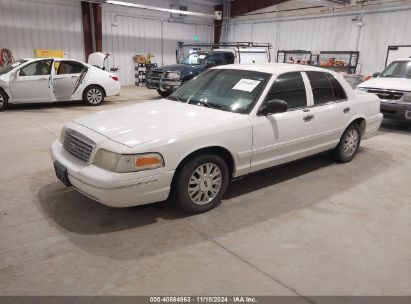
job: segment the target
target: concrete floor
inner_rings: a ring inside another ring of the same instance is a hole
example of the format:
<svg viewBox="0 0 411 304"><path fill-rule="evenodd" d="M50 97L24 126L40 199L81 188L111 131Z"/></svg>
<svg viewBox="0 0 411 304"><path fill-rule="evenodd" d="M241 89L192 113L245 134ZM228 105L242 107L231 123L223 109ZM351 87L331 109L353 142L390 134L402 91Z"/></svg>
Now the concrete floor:
<svg viewBox="0 0 411 304"><path fill-rule="evenodd" d="M57 138L63 123L84 114L134 103L145 98L157 98L155 92L136 87L124 89L122 96L96 108L76 104L62 105L18 106L0 115L0 295L278 295L411 295L411 167L411 125L386 123L376 136L363 142L362 149L351 164L336 165L324 154L245 178L232 184L221 206L205 214L187 217L165 203L127 209L113 209L94 202L72 189L65 188L55 177L48 151L50 143Z"/></svg>

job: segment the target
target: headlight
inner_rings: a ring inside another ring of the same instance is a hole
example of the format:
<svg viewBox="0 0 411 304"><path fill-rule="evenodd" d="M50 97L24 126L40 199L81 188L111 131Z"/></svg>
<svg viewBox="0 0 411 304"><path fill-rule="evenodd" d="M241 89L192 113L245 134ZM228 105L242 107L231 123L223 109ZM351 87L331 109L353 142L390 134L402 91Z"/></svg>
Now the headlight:
<svg viewBox="0 0 411 304"><path fill-rule="evenodd" d="M122 173L134 172L153 169L159 168L164 166L164 161L162 156L158 153L149 153L128 155L115 153L102 149L97 151L95 158L94 156L93 164L99 167L113 172Z"/></svg>
<svg viewBox="0 0 411 304"><path fill-rule="evenodd" d="M368 88L363 87L359 87L357 86L356 90L361 91L367 92L368 90Z"/></svg>
<svg viewBox="0 0 411 304"><path fill-rule="evenodd" d="M411 92L407 92L409 93L405 93L403 99L404 102L411 102Z"/></svg>
<svg viewBox="0 0 411 304"><path fill-rule="evenodd" d="M181 75L179 72L167 72L165 76L165 78L169 79L173 79L176 80L180 79Z"/></svg>
<svg viewBox="0 0 411 304"><path fill-rule="evenodd" d="M63 127L60 134L59 140L61 144L63 144L65 135L65 127Z"/></svg>

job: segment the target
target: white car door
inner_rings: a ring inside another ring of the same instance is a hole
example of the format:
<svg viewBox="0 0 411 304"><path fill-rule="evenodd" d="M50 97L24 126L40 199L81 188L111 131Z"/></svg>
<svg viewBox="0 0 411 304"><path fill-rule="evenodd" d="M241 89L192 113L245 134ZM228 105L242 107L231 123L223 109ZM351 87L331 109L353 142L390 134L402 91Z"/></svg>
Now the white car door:
<svg viewBox="0 0 411 304"><path fill-rule="evenodd" d="M311 88L308 92L312 91L313 106L310 110L314 116L313 121L314 130L312 141L312 145L313 153L316 153L332 149L337 145L343 132L349 121L351 116L351 111L346 93L340 83L330 74L325 72L307 71L306 73Z"/></svg>
<svg viewBox="0 0 411 304"><path fill-rule="evenodd" d="M10 88L12 100L16 103L35 102L51 102L53 99L51 72L53 60L50 59L40 60L30 63L16 71L15 75L10 78Z"/></svg>
<svg viewBox="0 0 411 304"><path fill-rule="evenodd" d="M72 99L72 96L75 90L77 81L85 67L79 62L73 61L63 60L55 62L55 69L56 73L53 77L53 87L56 100L61 101L68 101Z"/></svg>
<svg viewBox="0 0 411 304"><path fill-rule="evenodd" d="M276 79L266 96L262 105L268 101L276 99L286 101L288 105L288 111L267 116L256 115L251 117L253 128L253 148L251 166L251 172L270 167L286 162L310 155L310 142L313 132L312 119L312 115L308 106L308 97L306 91L305 80L300 72L290 72L281 75Z"/></svg>

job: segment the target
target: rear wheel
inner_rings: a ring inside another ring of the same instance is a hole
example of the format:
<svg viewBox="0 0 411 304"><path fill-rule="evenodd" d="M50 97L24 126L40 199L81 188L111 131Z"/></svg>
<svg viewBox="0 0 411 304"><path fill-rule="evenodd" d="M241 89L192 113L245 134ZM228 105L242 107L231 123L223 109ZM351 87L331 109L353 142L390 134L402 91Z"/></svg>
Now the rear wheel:
<svg viewBox="0 0 411 304"><path fill-rule="evenodd" d="M83 94L83 100L86 105L93 106L97 106L103 103L104 99L104 92L101 87L97 86L91 86L87 88L86 89Z"/></svg>
<svg viewBox="0 0 411 304"><path fill-rule="evenodd" d="M346 163L351 161L355 156L358 151L361 141L361 134L360 127L356 123L352 123L346 130L341 138L340 142L334 151L334 155L337 161L342 163Z"/></svg>
<svg viewBox="0 0 411 304"><path fill-rule="evenodd" d="M8 97L6 93L4 91L0 90L0 112L6 110L8 106Z"/></svg>
<svg viewBox="0 0 411 304"><path fill-rule="evenodd" d="M176 181L173 190L173 197L175 202L186 212L193 214L205 212L212 209L217 206L227 189L229 180L229 169L224 159L217 155L213 154L204 154L190 160L177 172Z"/></svg>
<svg viewBox="0 0 411 304"><path fill-rule="evenodd" d="M163 97L167 97L173 93L173 91L162 91L158 89L157 90L158 94L162 96Z"/></svg>

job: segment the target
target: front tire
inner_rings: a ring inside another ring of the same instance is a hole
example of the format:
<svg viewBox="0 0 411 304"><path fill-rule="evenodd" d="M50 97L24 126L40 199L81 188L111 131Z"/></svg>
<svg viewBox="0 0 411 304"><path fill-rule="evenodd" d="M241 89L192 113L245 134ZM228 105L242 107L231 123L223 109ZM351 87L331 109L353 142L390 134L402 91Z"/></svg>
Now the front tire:
<svg viewBox="0 0 411 304"><path fill-rule="evenodd" d="M227 165L223 158L214 154L203 154L188 161L178 170L173 189L173 198L175 202L183 211L192 214L202 213L210 210L217 206L227 189L229 181L229 170Z"/></svg>
<svg viewBox="0 0 411 304"><path fill-rule="evenodd" d="M361 140L361 134L360 127L356 123L352 123L345 131L342 136L338 145L334 151L334 156L337 161L341 163L346 163L350 162L354 158L357 153L360 146Z"/></svg>
<svg viewBox="0 0 411 304"><path fill-rule="evenodd" d="M157 90L158 94L162 96L163 97L167 97L173 93L173 91L162 91L158 89Z"/></svg>
<svg viewBox="0 0 411 304"><path fill-rule="evenodd" d="M7 95L4 91L0 90L0 112L5 111L7 109L8 105L8 97Z"/></svg>
<svg viewBox="0 0 411 304"><path fill-rule="evenodd" d="M103 89L98 86L95 85L87 87L83 94L83 101L86 105L91 106L97 106L101 105L104 101L105 95Z"/></svg>

